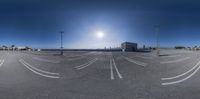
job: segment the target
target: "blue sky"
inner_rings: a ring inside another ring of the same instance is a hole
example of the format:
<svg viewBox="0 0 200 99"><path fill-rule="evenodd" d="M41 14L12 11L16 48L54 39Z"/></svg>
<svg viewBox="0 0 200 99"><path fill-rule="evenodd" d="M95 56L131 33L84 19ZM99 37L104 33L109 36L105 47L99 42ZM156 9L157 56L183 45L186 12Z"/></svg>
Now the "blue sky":
<svg viewBox="0 0 200 99"><path fill-rule="evenodd" d="M135 42L141 45L152 46L156 46L156 36L154 26L156 25L160 25L159 35L161 46L166 47L172 47L177 45L192 46L199 45L200 43L199 36L200 38L200 15L199 11L200 11L199 1L192 0L150 0L152 1L146 0L42 0L22 0L18 1L14 0L0 0L0 45L10 45L14 44L20 46L26 45L37 48L60 48L60 37L59 32L64 30L64 48L94 48L115 47L120 46L120 43L126 41ZM103 31L105 34L104 38L100 39L96 37L96 32Z"/></svg>

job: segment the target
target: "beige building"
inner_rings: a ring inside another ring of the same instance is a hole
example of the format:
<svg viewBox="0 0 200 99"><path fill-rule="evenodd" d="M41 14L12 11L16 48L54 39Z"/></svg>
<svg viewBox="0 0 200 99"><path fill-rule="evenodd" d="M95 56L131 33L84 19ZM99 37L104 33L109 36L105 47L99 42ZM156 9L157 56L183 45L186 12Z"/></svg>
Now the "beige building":
<svg viewBox="0 0 200 99"><path fill-rule="evenodd" d="M137 43L125 42L121 44L122 51L137 51Z"/></svg>

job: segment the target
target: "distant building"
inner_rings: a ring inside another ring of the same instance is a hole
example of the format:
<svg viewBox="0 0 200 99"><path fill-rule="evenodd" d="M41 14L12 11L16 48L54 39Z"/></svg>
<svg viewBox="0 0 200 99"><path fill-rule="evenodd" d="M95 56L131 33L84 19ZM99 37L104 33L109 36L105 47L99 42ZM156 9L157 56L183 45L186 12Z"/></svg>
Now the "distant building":
<svg viewBox="0 0 200 99"><path fill-rule="evenodd" d="M18 49L16 50L26 50L26 47L24 46L20 46L16 48Z"/></svg>
<svg viewBox="0 0 200 99"><path fill-rule="evenodd" d="M17 51L15 50L20 51L30 51L34 50L30 47L26 46L17 46L13 45L9 46L2 45L1 47L0 45L0 50L11 51Z"/></svg>
<svg viewBox="0 0 200 99"><path fill-rule="evenodd" d="M175 49L187 49L183 46L175 46Z"/></svg>
<svg viewBox="0 0 200 99"><path fill-rule="evenodd" d="M121 44L122 51L136 51L137 49L137 43L125 42Z"/></svg>
<svg viewBox="0 0 200 99"><path fill-rule="evenodd" d="M33 49L27 46L22 46L20 47L21 46L17 47L17 50L22 51L31 51Z"/></svg>
<svg viewBox="0 0 200 99"><path fill-rule="evenodd" d="M37 49L36 51L41 51L41 49Z"/></svg>

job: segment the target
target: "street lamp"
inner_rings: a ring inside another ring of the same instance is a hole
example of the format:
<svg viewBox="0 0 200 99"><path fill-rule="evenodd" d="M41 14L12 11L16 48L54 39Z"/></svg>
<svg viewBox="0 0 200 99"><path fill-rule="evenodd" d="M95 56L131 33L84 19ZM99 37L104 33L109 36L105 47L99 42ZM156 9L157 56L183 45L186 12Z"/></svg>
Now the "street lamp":
<svg viewBox="0 0 200 99"><path fill-rule="evenodd" d="M60 55L63 55L63 33L65 32L61 31L60 33L61 37L61 44L60 51Z"/></svg>
<svg viewBox="0 0 200 99"><path fill-rule="evenodd" d="M159 42L160 44L159 39L159 30L160 26L159 25L155 25L156 38L157 46L157 50L156 55L159 56L160 54L160 45Z"/></svg>

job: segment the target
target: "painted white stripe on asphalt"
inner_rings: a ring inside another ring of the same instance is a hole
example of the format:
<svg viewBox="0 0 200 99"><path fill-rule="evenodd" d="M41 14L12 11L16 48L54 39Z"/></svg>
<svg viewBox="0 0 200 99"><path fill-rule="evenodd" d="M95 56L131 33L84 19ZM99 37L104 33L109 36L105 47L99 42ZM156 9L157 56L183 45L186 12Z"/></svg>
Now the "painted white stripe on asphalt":
<svg viewBox="0 0 200 99"><path fill-rule="evenodd" d="M37 68L29 64L22 59L23 62L30 67L40 72L53 75L59 75L59 73L48 72Z"/></svg>
<svg viewBox="0 0 200 99"><path fill-rule="evenodd" d="M183 58L175 60L168 61L160 62L160 64L164 64L175 63L183 61L190 59L190 57L185 57L187 58Z"/></svg>
<svg viewBox="0 0 200 99"><path fill-rule="evenodd" d="M117 67L114 59L112 59L114 67L120 79L122 79L123 78L119 71Z"/></svg>
<svg viewBox="0 0 200 99"><path fill-rule="evenodd" d="M95 61L97 59L93 59L88 62L78 66L73 67L75 68L78 68L83 67Z"/></svg>
<svg viewBox="0 0 200 99"><path fill-rule="evenodd" d="M53 78L57 79L61 77L58 76L52 76L43 74L38 72L31 68L26 64L24 63L22 59L20 60L19 60L25 67L34 73L44 77Z"/></svg>
<svg viewBox="0 0 200 99"><path fill-rule="evenodd" d="M195 69L200 63L200 60L196 65L191 68L191 69L184 73L173 77L163 78L160 79L162 80L169 80L179 78L189 73Z"/></svg>
<svg viewBox="0 0 200 99"><path fill-rule="evenodd" d="M111 76L111 80L114 80L113 69L112 64L112 60L110 58L110 68Z"/></svg>
<svg viewBox="0 0 200 99"><path fill-rule="evenodd" d="M200 68L200 65L193 73L186 77L180 80L175 81L171 82L162 83L162 85L170 85L180 83L190 78L195 74L197 73ZM200 63L200 62L198 62L198 66Z"/></svg>
<svg viewBox="0 0 200 99"><path fill-rule="evenodd" d="M5 60L0 60L0 67L3 65L4 61Z"/></svg>
<svg viewBox="0 0 200 99"><path fill-rule="evenodd" d="M95 59L88 64L80 67L74 67L78 70L85 68L89 66L98 60L97 58Z"/></svg>
<svg viewBox="0 0 200 99"><path fill-rule="evenodd" d="M131 59L127 57L125 57L126 60L133 63L144 67L147 66L147 63L145 63Z"/></svg>
<svg viewBox="0 0 200 99"><path fill-rule="evenodd" d="M88 62L78 66L73 67L76 68L82 67L86 65L87 65L92 62L96 60L94 59L93 59Z"/></svg>

